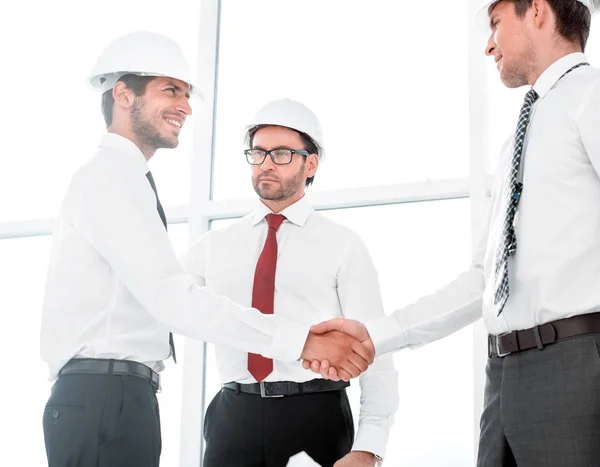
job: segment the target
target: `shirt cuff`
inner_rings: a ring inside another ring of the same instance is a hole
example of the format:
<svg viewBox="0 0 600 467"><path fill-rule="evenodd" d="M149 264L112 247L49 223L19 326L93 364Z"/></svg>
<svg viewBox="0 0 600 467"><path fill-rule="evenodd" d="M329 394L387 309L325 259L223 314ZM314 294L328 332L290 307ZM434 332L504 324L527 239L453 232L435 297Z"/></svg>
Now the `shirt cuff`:
<svg viewBox="0 0 600 467"><path fill-rule="evenodd" d="M364 323L375 347L376 355L380 355L390 351L397 350L403 347L407 344L405 334L394 316L388 315L371 320Z"/></svg>
<svg viewBox="0 0 600 467"><path fill-rule="evenodd" d="M292 362L300 360L310 329L310 325L305 325L290 321L277 317L277 321L272 339L272 343L270 349L270 355L264 355L267 357L286 362Z"/></svg>
<svg viewBox="0 0 600 467"><path fill-rule="evenodd" d="M384 458L386 448L389 436L389 431L377 425L369 424L363 424L359 426L352 449L354 451L364 451L369 452L380 458Z"/></svg>

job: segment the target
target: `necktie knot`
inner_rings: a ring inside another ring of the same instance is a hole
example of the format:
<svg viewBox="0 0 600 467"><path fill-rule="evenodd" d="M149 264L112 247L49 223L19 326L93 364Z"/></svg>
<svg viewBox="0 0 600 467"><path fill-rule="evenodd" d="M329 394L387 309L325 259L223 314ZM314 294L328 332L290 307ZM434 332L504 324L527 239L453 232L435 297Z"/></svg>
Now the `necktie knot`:
<svg viewBox="0 0 600 467"><path fill-rule="evenodd" d="M266 216L267 223L269 228L274 230L277 231L283 221L284 219L285 221L285 216L284 216L280 214L275 214L271 213Z"/></svg>
<svg viewBox="0 0 600 467"><path fill-rule="evenodd" d="M533 104L539 97L539 95L532 87L527 93L525 97L525 102L531 104Z"/></svg>

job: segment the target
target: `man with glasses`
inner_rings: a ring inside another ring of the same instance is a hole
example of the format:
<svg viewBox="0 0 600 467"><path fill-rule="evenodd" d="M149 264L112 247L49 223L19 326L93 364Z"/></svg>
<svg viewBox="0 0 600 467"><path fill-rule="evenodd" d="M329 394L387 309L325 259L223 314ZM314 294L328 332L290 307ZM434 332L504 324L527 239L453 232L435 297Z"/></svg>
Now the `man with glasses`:
<svg viewBox="0 0 600 467"><path fill-rule="evenodd" d="M316 116L300 102L284 99L268 103L246 128L245 136L249 149L245 150L246 161L251 165L252 182L259 199L253 212L224 228L209 232L198 240L183 257L183 264L197 279L198 285L205 285L245 306L252 306L267 314L274 314L298 323L311 324L327 317L342 316L365 320L383 316L377 273L364 244L355 233L313 210L305 194L305 188L311 184L324 154L322 130ZM284 467L291 456L304 451L323 467L373 466L384 453L398 401L397 377L390 355L377 359L360 379L362 394L358 432L355 439L353 419L345 389L349 383L317 379L298 362L275 361L224 346L216 346L217 363L223 387L207 409L204 430L206 445L204 467Z"/></svg>

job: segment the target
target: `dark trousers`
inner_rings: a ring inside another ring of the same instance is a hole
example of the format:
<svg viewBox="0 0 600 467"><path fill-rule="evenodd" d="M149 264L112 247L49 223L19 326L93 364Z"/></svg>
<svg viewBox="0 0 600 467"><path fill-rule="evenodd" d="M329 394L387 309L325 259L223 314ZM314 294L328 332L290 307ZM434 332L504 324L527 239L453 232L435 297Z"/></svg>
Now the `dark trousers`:
<svg viewBox="0 0 600 467"><path fill-rule="evenodd" d="M133 376L90 374L70 374L61 376L53 386L51 395L44 410L43 423L46 449L49 467L158 467L161 450L161 441L159 411L155 391L149 382L141 378Z"/></svg>
<svg viewBox="0 0 600 467"><path fill-rule="evenodd" d="M590 334L560 341L539 350L535 349L509 355L503 358L491 357L487 363L484 409L481 420L481 432L477 466L485 467L599 467L600 461L600 334Z"/></svg>
<svg viewBox="0 0 600 467"><path fill-rule="evenodd" d="M203 467L285 467L292 456L300 452L304 451L322 467L332 467L335 462L351 450L354 437L354 425L346 391L342 390L276 398L262 398L258 395L244 394L223 388L215 397L207 409L204 427L206 446Z"/></svg>

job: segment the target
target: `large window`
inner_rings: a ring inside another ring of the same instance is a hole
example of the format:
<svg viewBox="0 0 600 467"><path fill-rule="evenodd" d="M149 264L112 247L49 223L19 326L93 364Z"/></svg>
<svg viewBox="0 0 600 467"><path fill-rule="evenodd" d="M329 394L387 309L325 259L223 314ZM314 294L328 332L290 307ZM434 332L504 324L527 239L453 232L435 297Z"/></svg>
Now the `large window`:
<svg viewBox="0 0 600 467"><path fill-rule="evenodd" d="M256 110L270 100L287 97L302 101L316 113L324 129L327 156L319 170L315 191L468 176L467 2L453 3L449 9L445 0L429 0L426 9L421 2L314 0L295 2L276 0L227 0L222 2L214 177L214 199L240 198L252 194L248 168L243 155L243 129ZM423 14L437 10L440 14Z"/></svg>
<svg viewBox="0 0 600 467"><path fill-rule="evenodd" d="M2 127L11 129L3 133L0 178L0 222L56 216L61 199L74 171L92 156L105 126L100 109L100 94L87 87L85 80L102 48L119 35L138 30L148 30L168 35L179 42L194 71L196 66L200 0L175 0L168 3L158 0L107 0L93 8L86 2L59 0L57 1L3 2L0 35L2 58L7 70L0 74L0 88L4 89ZM189 119L183 131L179 148L154 158L152 166L164 205L183 204L189 201L189 158L191 154L193 119Z"/></svg>
<svg viewBox="0 0 600 467"><path fill-rule="evenodd" d="M395 355L395 364L399 373L400 405L390 439L386 465L393 466L463 467L472 464L473 448L472 425L473 421L472 372L472 334L468 328L448 338L415 351L402 351ZM425 294L431 293L467 268L470 262L469 200L453 200L433 202L324 211L324 214L356 231L366 243L379 274L384 305L387 313L410 303ZM207 404L220 388L212 344L207 357ZM360 389L356 380L349 391L356 423L358 419ZM213 222L213 227L218 228L232 221Z"/></svg>

